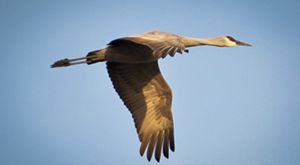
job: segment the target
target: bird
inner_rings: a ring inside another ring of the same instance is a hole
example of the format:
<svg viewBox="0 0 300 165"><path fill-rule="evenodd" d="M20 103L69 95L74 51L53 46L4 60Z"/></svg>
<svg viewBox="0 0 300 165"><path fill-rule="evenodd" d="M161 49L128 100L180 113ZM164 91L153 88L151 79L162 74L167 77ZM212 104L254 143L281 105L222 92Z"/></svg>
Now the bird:
<svg viewBox="0 0 300 165"><path fill-rule="evenodd" d="M187 48L197 46L235 47L238 46L252 46L248 43L239 41L230 36L225 36L203 39L177 35L171 33L156 31L152 31L139 34L115 39L108 43L106 48L101 49L89 52L85 57L70 59L67 58L57 61L51 65L52 68L61 67L65 67L78 64L92 64L100 62L106 62L106 66L110 79L115 90L133 117L140 144L140 155L143 156L147 148L147 159L149 162L154 154L157 162L159 162L162 154L169 159L169 150L175 152L174 127L173 118L171 110L172 102L172 93L171 89L163 77L159 69L158 60L164 58L168 55L172 57L177 53L189 53Z"/></svg>

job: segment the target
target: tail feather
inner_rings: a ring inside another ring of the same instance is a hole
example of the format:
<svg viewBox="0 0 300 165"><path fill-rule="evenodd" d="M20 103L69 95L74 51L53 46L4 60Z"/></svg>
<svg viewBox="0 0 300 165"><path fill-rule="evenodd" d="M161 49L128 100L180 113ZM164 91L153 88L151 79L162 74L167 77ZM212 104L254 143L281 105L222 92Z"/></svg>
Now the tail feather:
<svg viewBox="0 0 300 165"><path fill-rule="evenodd" d="M106 61L105 56L103 49L99 50L98 50L90 52L88 54L86 57L86 62L88 65L93 64L99 62L101 62Z"/></svg>

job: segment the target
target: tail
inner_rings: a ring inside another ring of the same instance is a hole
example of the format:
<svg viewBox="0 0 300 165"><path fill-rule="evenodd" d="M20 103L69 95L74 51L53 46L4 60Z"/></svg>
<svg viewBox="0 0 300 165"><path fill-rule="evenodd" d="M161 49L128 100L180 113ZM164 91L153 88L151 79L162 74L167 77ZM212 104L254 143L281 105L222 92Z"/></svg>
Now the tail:
<svg viewBox="0 0 300 165"><path fill-rule="evenodd" d="M101 49L99 50L93 51L88 53L86 57L84 57L73 59L67 59L67 58L57 61L53 64L52 63L51 68L60 67L66 67L72 65L81 64L85 63L89 65L92 64L99 62L106 61L105 56L105 49Z"/></svg>
<svg viewBox="0 0 300 165"><path fill-rule="evenodd" d="M99 49L101 50L92 51L87 54L86 58L86 62L88 65L93 64L99 62L101 62L106 61L105 56L105 49Z"/></svg>

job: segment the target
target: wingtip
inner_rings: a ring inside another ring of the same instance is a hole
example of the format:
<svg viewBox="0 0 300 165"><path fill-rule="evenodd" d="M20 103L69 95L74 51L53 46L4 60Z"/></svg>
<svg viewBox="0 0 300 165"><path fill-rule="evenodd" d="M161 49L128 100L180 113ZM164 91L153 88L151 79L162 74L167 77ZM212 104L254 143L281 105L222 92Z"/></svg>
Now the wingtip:
<svg viewBox="0 0 300 165"><path fill-rule="evenodd" d="M170 148L172 152L175 152L175 144L173 140L170 144Z"/></svg>
<svg viewBox="0 0 300 165"><path fill-rule="evenodd" d="M145 152L145 150L141 150L140 148L140 155L142 158Z"/></svg>
<svg viewBox="0 0 300 165"><path fill-rule="evenodd" d="M175 147L172 148L171 146L171 151L174 152L175 152Z"/></svg>
<svg viewBox="0 0 300 165"><path fill-rule="evenodd" d="M150 163L152 156L152 154L147 154L147 159Z"/></svg>
<svg viewBox="0 0 300 165"><path fill-rule="evenodd" d="M144 151L140 150L140 156L143 156L144 155Z"/></svg>
<svg viewBox="0 0 300 165"><path fill-rule="evenodd" d="M160 160L160 157L155 157L156 160L159 164Z"/></svg>
<svg viewBox="0 0 300 165"><path fill-rule="evenodd" d="M164 157L168 159L169 158L169 154L168 150L163 150L163 155L166 156Z"/></svg>

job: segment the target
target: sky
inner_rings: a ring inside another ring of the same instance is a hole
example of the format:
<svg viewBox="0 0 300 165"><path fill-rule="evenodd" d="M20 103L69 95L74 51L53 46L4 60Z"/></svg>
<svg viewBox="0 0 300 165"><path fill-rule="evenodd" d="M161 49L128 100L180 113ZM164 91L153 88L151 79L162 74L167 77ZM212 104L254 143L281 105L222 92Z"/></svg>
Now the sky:
<svg viewBox="0 0 300 165"><path fill-rule="evenodd" d="M264 0L241 1L175 0L128 1L118 0L103 1L31 0L0 0L0 6L0 58L0 74L1 78L0 93L0 164L7 165L76 165L129 164L133 165L150 164L158 164L153 160L149 163L146 158L139 155L139 142L131 115L125 107L114 90L107 74L105 63L90 65L83 65L66 68L53 69L49 66L56 60L64 58L74 58L84 56L90 51L105 47L108 42L116 38L156 30L194 37L204 38L229 35L239 40L251 43L253 47L220 48L207 46L191 48L188 54L165 58L159 61L161 71L173 91L173 103L172 108L174 120L176 151L170 154L170 159L162 158L160 164L185 165L201 164L206 165L300 165L300 82L300 37L300 2L295 0L278 1Z"/></svg>

